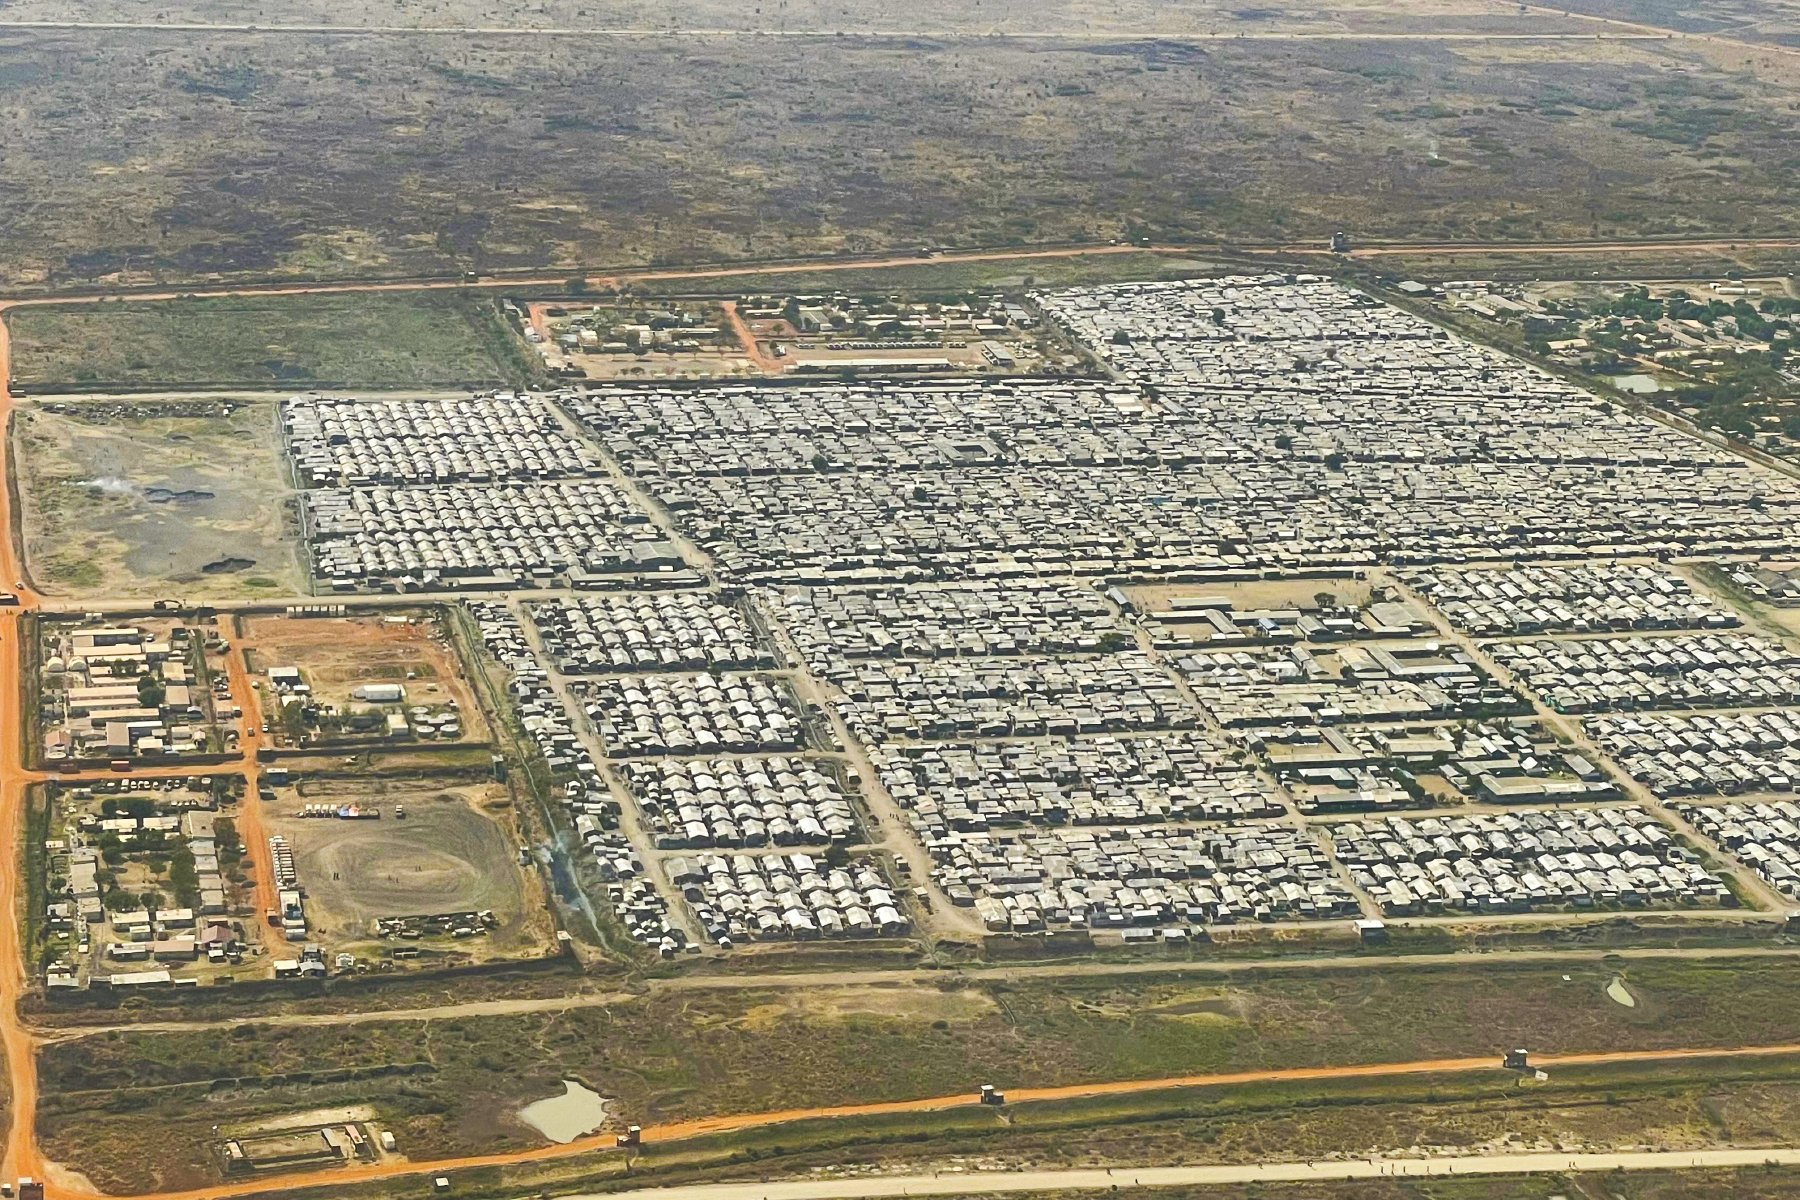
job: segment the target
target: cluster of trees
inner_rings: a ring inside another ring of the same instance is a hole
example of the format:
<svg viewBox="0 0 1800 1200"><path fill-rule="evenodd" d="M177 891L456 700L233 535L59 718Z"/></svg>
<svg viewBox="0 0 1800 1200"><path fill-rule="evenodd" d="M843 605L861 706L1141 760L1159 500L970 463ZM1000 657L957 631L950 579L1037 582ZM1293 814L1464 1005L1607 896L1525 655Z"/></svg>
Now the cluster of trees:
<svg viewBox="0 0 1800 1200"><path fill-rule="evenodd" d="M102 816L109 819L124 816L141 820L155 814L155 802L147 796L134 795L125 797L108 796L103 799L101 805Z"/></svg>
<svg viewBox="0 0 1800 1200"><path fill-rule="evenodd" d="M1766 297L1754 305L1748 297L1729 300L1698 301L1682 290L1661 298L1654 297L1645 289L1633 288L1588 314L1576 307L1575 314L1611 318L1607 328L1622 330L1624 321L1655 322L1665 317L1675 320L1692 320L1709 327L1726 318L1732 319L1740 336L1764 342L1770 342L1779 325L1777 318L1800 313L1800 300L1784 297Z"/></svg>

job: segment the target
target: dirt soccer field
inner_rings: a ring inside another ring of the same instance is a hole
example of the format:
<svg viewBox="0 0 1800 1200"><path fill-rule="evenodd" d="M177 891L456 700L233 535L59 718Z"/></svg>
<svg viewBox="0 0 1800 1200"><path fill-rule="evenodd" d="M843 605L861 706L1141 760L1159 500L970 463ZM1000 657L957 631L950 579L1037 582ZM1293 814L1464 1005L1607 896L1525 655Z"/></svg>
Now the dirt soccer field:
<svg viewBox="0 0 1800 1200"><path fill-rule="evenodd" d="M549 940L548 920L536 879L518 867L505 787L483 783L444 787L373 780L314 780L301 789L280 792L269 826L292 844L314 934L337 950L376 952L372 925L379 918L491 909L498 923L491 936L456 942L457 950L478 958L517 954ZM296 817L303 804L353 804L379 807L380 819L351 820ZM395 818L395 805L404 806L405 818Z"/></svg>

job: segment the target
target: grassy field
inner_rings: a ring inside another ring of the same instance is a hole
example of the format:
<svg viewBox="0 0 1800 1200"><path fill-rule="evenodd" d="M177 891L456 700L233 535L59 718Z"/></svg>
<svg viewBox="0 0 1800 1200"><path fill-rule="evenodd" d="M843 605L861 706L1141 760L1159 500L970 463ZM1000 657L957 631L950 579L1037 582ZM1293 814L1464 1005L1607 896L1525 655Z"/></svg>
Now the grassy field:
<svg viewBox="0 0 1800 1200"><path fill-rule="evenodd" d="M1324 256L1300 259L1316 270L1383 277L1391 281L1408 278L1435 281L1469 279L1512 281L1571 280L1657 280L1668 279L1719 280L1735 272L1741 277L1787 274L1800 270L1800 249L1742 248L1735 249L1628 252L1551 253L1526 251L1450 255L1423 251L1404 254L1386 254L1346 260Z"/></svg>
<svg viewBox="0 0 1800 1200"><path fill-rule="evenodd" d="M1790 107L1800 98L1800 61L1753 59L1698 41L1401 41L1149 38L1123 31L1164 6L1136 5L1115 39L996 39L955 32L909 39L856 37L893 19L881 5L832 5L841 36L759 38L696 32L626 38L336 37L196 31L13 30L0 46L0 73L16 103L0 112L16 211L0 235L0 264L14 289L112 281L410 274L713 262L932 245L994 245L1140 237L1319 242L1339 227L1361 238L1504 239L1789 232L1797 225ZM1313 24L1434 33L1436 13L1369 4ZM1562 18L1467 9L1463 16L1516 34L1570 28ZM1214 9L1219 32L1277 33L1303 18L1233 19Z"/></svg>
<svg viewBox="0 0 1800 1200"><path fill-rule="evenodd" d="M18 309L8 314L14 375L25 388L236 386L259 387L417 387L523 383L530 367L489 297L417 292L358 296L289 296L191 299Z"/></svg>
<svg viewBox="0 0 1800 1200"><path fill-rule="evenodd" d="M1541 1052L1800 1041L1800 1023L1788 1001L1800 980L1800 965L1760 961L1633 964L1627 975L1639 1005L1626 1009L1603 995L1610 972L1594 968L1423 969L1374 975L1288 975L1231 983L1081 981L739 991L662 991L603 1009L419 1023L367 1023L347 1037L341 1029L239 1027L226 1033L104 1034L46 1047L41 1059L45 1129L57 1152L110 1185L140 1187L153 1171L192 1172L199 1129L222 1102L243 1115L296 1110L351 1097L378 1106L417 1157L528 1145L537 1139L511 1118L518 1103L558 1092L560 1079L575 1078L620 1101L622 1114L646 1124L723 1113L962 1093L985 1080L1016 1087L1260 1068L1486 1055L1520 1044ZM321 1072L357 1072L356 1079L327 1082Z"/></svg>
<svg viewBox="0 0 1800 1200"><path fill-rule="evenodd" d="M1754 1064L1697 1064L1559 1072L1549 1083L1526 1086L1500 1070L1419 1080L1366 1080L1165 1091L1130 1097L1012 1106L1000 1113L973 1105L939 1113L787 1123L778 1127L646 1145L628 1165L621 1156L593 1155L510 1168L456 1173L459 1195L515 1197L535 1189L601 1188L830 1175L847 1162L892 1173L941 1169L1080 1168L1111 1162L1151 1165L1362 1158L1376 1148L1424 1153L1591 1151L1648 1146L1668 1150L1790 1144L1800 1129L1800 1084L1793 1059ZM418 1185L396 1182L353 1194L416 1195ZM243 1121L237 1096L222 1092L214 1105ZM184 1137L190 1130L179 1125L165 1132Z"/></svg>
<svg viewBox="0 0 1800 1200"><path fill-rule="evenodd" d="M840 291L856 294L895 292L911 296L956 295L983 289L1021 290L1032 287L1067 287L1123 281L1185 278L1221 270L1220 264L1198 257L1161 254L1145 251L1006 261L968 262L942 261L892 267L707 275L688 278L634 282L630 290L643 295L741 295L749 293L801 294Z"/></svg>

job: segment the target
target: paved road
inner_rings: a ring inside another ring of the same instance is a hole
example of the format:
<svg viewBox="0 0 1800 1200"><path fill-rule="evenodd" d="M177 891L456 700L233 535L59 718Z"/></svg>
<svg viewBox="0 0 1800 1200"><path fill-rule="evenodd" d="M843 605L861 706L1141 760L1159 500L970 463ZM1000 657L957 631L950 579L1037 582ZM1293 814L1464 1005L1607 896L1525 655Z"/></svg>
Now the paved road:
<svg viewBox="0 0 1800 1200"><path fill-rule="evenodd" d="M707 1184L576 1195L566 1200L863 1200L867 1198L910 1196L954 1196L1027 1192L1105 1192L1117 1188L1301 1182L1394 1177L1523 1175L1568 1172L1675 1170L1697 1167L1721 1168L1759 1166L1767 1163L1800 1164L1800 1149L1764 1149L1598 1154L1543 1153L1433 1158L1300 1162L1160 1168L1122 1167L1107 1169L890 1176L766 1183Z"/></svg>

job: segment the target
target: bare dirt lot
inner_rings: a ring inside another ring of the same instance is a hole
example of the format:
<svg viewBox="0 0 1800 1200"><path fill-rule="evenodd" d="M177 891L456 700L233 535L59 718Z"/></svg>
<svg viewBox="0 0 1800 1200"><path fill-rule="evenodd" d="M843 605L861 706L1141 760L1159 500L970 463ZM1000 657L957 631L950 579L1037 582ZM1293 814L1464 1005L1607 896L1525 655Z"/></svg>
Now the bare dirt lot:
<svg viewBox="0 0 1800 1200"><path fill-rule="evenodd" d="M279 791L268 825L292 843L313 933L332 948L375 957L392 946L427 945L480 960L522 954L550 943L549 923L538 886L516 864L516 849L505 787L494 784L463 784L440 788L417 782L362 780L303 780L299 788ZM491 909L499 925L488 937L420 942L382 941L371 936L376 918ZM303 804L378 804L382 814L378 821L295 817ZM404 805L405 818L395 818L394 805Z"/></svg>
<svg viewBox="0 0 1800 1200"><path fill-rule="evenodd" d="M317 701L344 709L355 705L351 692L360 685L394 683L406 689L405 706L441 709L453 705L461 720L461 741L486 741L489 731L457 655L444 636L442 619L429 611L378 616L315 618L253 616L240 618L240 641L250 653L252 669L262 673L273 667L298 667Z"/></svg>
<svg viewBox="0 0 1800 1200"><path fill-rule="evenodd" d="M268 404L212 400L169 402L39 403L21 409L15 425L15 461L22 466L22 519L27 561L37 586L53 596L125 598L168 595L211 598L301 593L304 583L272 409Z"/></svg>
<svg viewBox="0 0 1800 1200"><path fill-rule="evenodd" d="M1164 611L1172 600L1195 597L1217 597L1229 600L1232 607L1239 610L1317 607L1320 593L1330 594L1334 603L1362 607L1370 603L1372 586L1368 580L1332 579L1298 580L1233 583L1129 586L1123 589L1143 611Z"/></svg>

